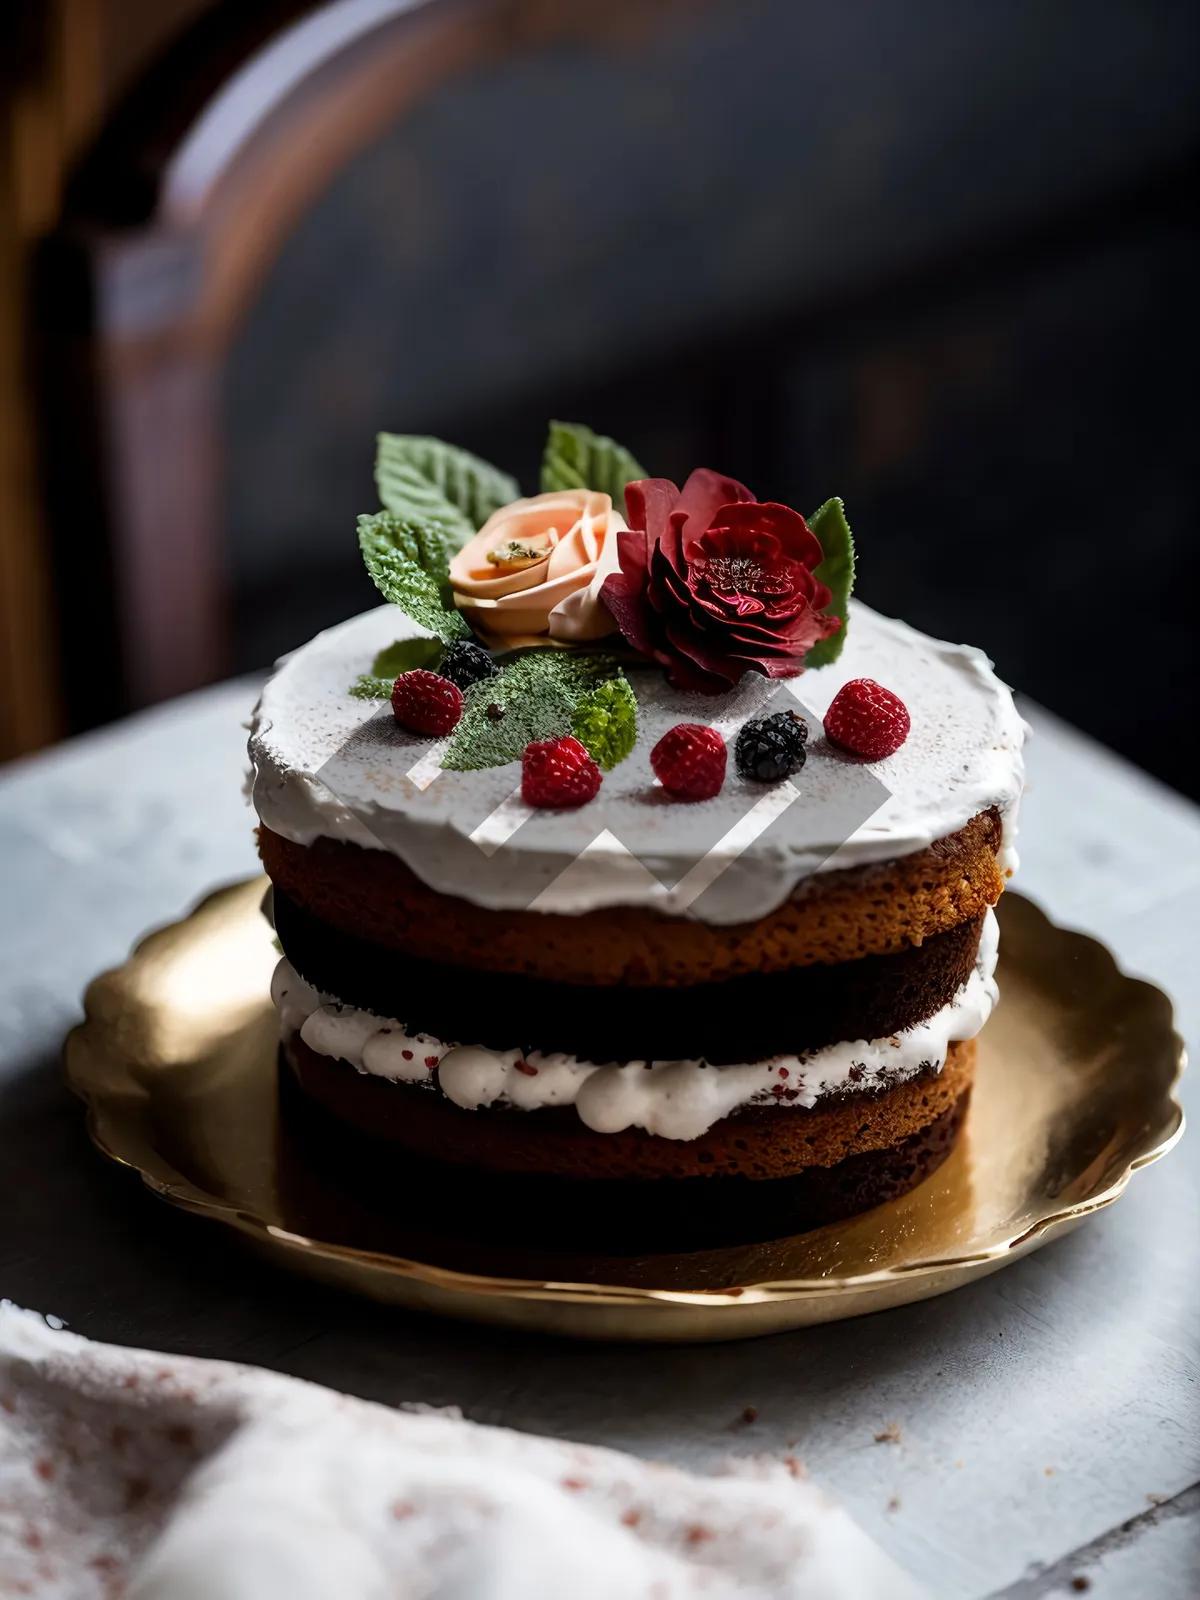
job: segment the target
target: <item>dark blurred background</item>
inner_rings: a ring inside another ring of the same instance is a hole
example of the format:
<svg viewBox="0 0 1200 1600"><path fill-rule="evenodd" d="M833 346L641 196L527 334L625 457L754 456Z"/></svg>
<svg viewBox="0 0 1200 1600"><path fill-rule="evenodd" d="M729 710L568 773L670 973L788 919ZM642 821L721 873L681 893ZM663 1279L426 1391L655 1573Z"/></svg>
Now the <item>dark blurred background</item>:
<svg viewBox="0 0 1200 1600"><path fill-rule="evenodd" d="M1183 790L1200 797L1195 312L1200 246L1192 194L1200 156L1200 7L1180 0L349 0L318 7L253 0L69 0L20 8L7 44L3 434L7 501L0 524L6 681L0 692L0 756L270 659L375 600L354 547L354 513L373 507L372 442L377 428L441 434L501 463L532 489L547 416L584 420L629 444L652 472L677 477L710 464L804 510L841 493L860 543L860 597L938 635L983 645L1008 681Z"/></svg>

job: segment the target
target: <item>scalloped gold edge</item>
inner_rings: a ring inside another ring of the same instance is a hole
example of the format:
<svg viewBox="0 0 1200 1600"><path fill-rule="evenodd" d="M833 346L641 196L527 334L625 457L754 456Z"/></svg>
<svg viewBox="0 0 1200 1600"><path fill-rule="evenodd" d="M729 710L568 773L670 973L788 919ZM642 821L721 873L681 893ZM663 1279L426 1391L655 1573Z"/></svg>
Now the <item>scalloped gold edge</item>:
<svg viewBox="0 0 1200 1600"><path fill-rule="evenodd" d="M1123 1194L1134 1174L1162 1159L1181 1139L1187 1120L1175 1093L1187 1061L1183 1039L1172 1029L1177 1066L1164 1106L1170 1113L1165 1131L1131 1160L1103 1191L1073 1205L1047 1213L1016 1233L981 1250L958 1256L941 1257L833 1280L785 1279L738 1287L736 1292L714 1290L674 1291L610 1285L488 1277L314 1239L289 1232L240 1207L217 1201L180 1176L177 1185L156 1176L103 1135L98 1105L71 1073L70 1055L89 1027L87 1021L70 1031L65 1046L68 1082L87 1106L87 1131L95 1147L112 1162L137 1172L148 1190L181 1209L219 1221L265 1244L288 1245L310 1256L381 1271L450 1292L558 1302L572 1305L734 1307L850 1296L896 1283L909 1283L947 1272L997 1265L1047 1241L1114 1203ZM1112 960L1111 951L1090 936L1080 935L1098 946ZM1129 979L1153 989L1145 980Z"/></svg>

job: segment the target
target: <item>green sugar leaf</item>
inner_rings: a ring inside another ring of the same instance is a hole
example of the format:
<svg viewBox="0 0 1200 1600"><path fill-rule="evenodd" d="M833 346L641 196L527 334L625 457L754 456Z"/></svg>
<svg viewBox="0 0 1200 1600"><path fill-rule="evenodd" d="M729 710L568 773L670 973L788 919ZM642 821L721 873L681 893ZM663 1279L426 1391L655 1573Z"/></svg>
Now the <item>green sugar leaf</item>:
<svg viewBox="0 0 1200 1600"><path fill-rule="evenodd" d="M631 686L622 675L604 682L584 695L576 705L570 730L604 771L610 771L633 752L637 736L637 701Z"/></svg>
<svg viewBox="0 0 1200 1600"><path fill-rule="evenodd" d="M814 575L831 590L832 598L825 612L842 618L842 627L827 639L818 642L804 657L804 668L819 668L830 664L838 658L844 645L849 623L848 604L855 576L855 553L853 539L841 498L834 497L827 501L806 521L822 545L823 558Z"/></svg>
<svg viewBox="0 0 1200 1600"><path fill-rule="evenodd" d="M360 675L348 692L355 698L366 700L389 699L395 680L402 673L417 669L436 670L444 653L444 646L440 638L420 637L397 641L379 652L374 660L370 673Z"/></svg>
<svg viewBox="0 0 1200 1600"><path fill-rule="evenodd" d="M386 679L391 683L403 673L418 669L436 671L444 653L444 645L440 638L419 637L397 641L378 653L372 665L371 674L376 677Z"/></svg>
<svg viewBox="0 0 1200 1600"><path fill-rule="evenodd" d="M381 593L420 626L437 635L444 642L470 637L470 631L463 617L444 603L444 574L448 559L446 530L437 523L426 523L387 511L358 517L359 542L367 570Z"/></svg>
<svg viewBox="0 0 1200 1600"><path fill-rule="evenodd" d="M358 517L359 541L366 557L366 540L370 542L373 548L394 550L432 577L439 586L445 587L448 581L449 562L455 546L451 531L438 521L402 515L387 510Z"/></svg>
<svg viewBox="0 0 1200 1600"><path fill-rule="evenodd" d="M498 673L471 686L465 693L464 710L442 762L444 770L473 770L497 766L519 759L529 741L558 737L571 731L576 708L588 693L620 671L615 658L547 648L515 655Z"/></svg>
<svg viewBox="0 0 1200 1600"><path fill-rule="evenodd" d="M494 511L520 497L520 488L513 478L464 450L430 437L382 433L377 436L375 478L380 500L386 509L403 517L440 523L452 538L452 549L459 549Z"/></svg>
<svg viewBox="0 0 1200 1600"><path fill-rule="evenodd" d="M387 679L369 674L361 674L346 692L354 698L367 701L386 700L390 698L394 682L394 679Z"/></svg>
<svg viewBox="0 0 1200 1600"><path fill-rule="evenodd" d="M551 421L542 463L541 486L543 492L588 488L609 494L616 509L623 513L625 508L624 491L626 483L647 477L647 473L630 452L609 438L595 433L585 425Z"/></svg>

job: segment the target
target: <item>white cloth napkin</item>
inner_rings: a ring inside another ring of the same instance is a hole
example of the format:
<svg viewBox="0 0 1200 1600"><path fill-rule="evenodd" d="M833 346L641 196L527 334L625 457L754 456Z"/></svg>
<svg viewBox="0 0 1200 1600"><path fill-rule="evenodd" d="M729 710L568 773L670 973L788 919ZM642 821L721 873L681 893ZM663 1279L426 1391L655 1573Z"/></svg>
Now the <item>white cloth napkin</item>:
<svg viewBox="0 0 1200 1600"><path fill-rule="evenodd" d="M706 1478L606 1450L472 1424L454 1413L393 1410L255 1368L98 1344L47 1325L38 1315L0 1302L0 1594L51 1600L475 1600L785 1600L917 1600L918 1590L792 1462L754 1458Z"/></svg>

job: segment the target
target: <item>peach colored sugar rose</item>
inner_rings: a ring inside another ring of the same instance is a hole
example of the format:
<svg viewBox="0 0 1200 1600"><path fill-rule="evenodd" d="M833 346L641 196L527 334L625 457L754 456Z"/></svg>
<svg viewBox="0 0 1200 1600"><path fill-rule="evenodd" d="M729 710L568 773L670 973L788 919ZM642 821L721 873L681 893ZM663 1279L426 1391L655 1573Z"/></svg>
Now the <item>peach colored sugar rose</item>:
<svg viewBox="0 0 1200 1600"><path fill-rule="evenodd" d="M479 531L450 561L450 580L456 604L477 631L512 644L549 637L566 641L598 639L615 631L616 625L599 597L605 577L617 569L616 534L627 525L607 494L585 489L552 492L518 500L492 514Z"/></svg>

